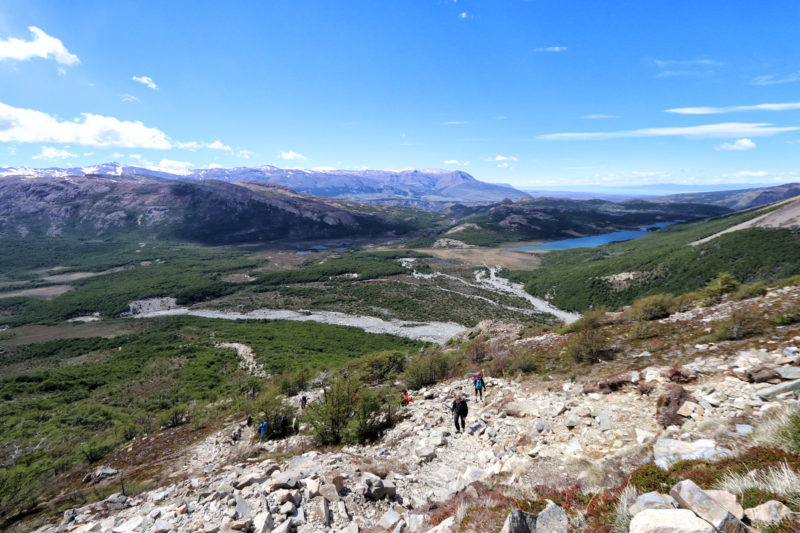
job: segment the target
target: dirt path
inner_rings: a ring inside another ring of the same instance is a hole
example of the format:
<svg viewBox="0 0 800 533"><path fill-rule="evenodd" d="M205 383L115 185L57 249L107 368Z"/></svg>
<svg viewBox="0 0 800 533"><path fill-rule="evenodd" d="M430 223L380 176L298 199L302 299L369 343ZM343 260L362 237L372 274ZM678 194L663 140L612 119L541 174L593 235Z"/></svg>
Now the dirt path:
<svg viewBox="0 0 800 533"><path fill-rule="evenodd" d="M753 227L767 227L774 228L795 227L800 226L800 197L794 197L780 203L783 207L775 211L769 212L746 221L712 235L690 243L693 246L706 243L724 234Z"/></svg>

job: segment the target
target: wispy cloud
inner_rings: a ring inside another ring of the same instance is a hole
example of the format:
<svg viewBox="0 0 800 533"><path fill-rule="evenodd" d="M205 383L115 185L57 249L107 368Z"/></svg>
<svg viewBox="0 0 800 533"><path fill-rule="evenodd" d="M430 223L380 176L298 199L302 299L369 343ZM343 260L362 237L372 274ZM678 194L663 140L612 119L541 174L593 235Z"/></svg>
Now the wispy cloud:
<svg viewBox="0 0 800 533"><path fill-rule="evenodd" d="M552 53L563 52L568 50L568 46L548 46L546 47L541 47L533 49L535 52L546 53Z"/></svg>
<svg viewBox="0 0 800 533"><path fill-rule="evenodd" d="M491 157L484 158L485 161L494 162L518 161L518 158L513 156L509 156L499 155L498 153L498 155Z"/></svg>
<svg viewBox="0 0 800 533"><path fill-rule="evenodd" d="M302 154L292 151L286 152L281 152L278 158L285 160L307 160L308 158Z"/></svg>
<svg viewBox="0 0 800 533"><path fill-rule="evenodd" d="M143 148L168 149L173 146L165 133L155 128L148 127L139 121L125 121L112 117L83 112L80 117L66 122L41 111L13 107L0 102L0 142L67 143L104 147Z"/></svg>
<svg viewBox="0 0 800 533"><path fill-rule="evenodd" d="M598 140L628 138L680 136L690 138L725 138L769 136L785 132L800 130L800 127L778 127L768 123L744 123L731 122L696 126L680 127L647 128L631 130L604 132L576 132L547 134L536 136L542 140L565 140L569 141L584 140Z"/></svg>
<svg viewBox="0 0 800 533"><path fill-rule="evenodd" d="M185 170L194 166L191 162L176 161L164 158L158 163L158 167L169 169L181 170Z"/></svg>
<svg viewBox="0 0 800 533"><path fill-rule="evenodd" d="M218 140L210 143L194 141L184 142L176 142L174 146L175 148L184 149L191 151L196 151L200 149L211 149L222 150L228 152L232 152L232 148Z"/></svg>
<svg viewBox="0 0 800 533"><path fill-rule="evenodd" d="M464 19L466 19L468 16L467 12L462 12L459 14L459 18Z"/></svg>
<svg viewBox="0 0 800 533"><path fill-rule="evenodd" d="M25 61L34 58L51 58L61 65L70 66L80 62L77 56L69 52L60 40L48 35L43 30L31 25L28 29L32 35L32 40L28 41L15 38L9 38L5 40L0 40L0 60Z"/></svg>
<svg viewBox="0 0 800 533"><path fill-rule="evenodd" d="M440 122L439 125L447 126L454 125L465 125L470 123L467 121L446 121L444 122Z"/></svg>
<svg viewBox="0 0 800 533"><path fill-rule="evenodd" d="M129 94L126 93L121 96L121 101L126 102L138 103L140 102L139 98L133 95Z"/></svg>
<svg viewBox="0 0 800 533"><path fill-rule="evenodd" d="M616 115L606 114L591 114L581 117L584 119L609 119L618 118Z"/></svg>
<svg viewBox="0 0 800 533"><path fill-rule="evenodd" d="M656 66L659 70L658 77L664 77L691 76L705 76L713 74L717 68L725 65L725 63L705 58L699 58L688 60L673 60L651 59L652 64Z"/></svg>
<svg viewBox="0 0 800 533"><path fill-rule="evenodd" d="M236 157L239 158L244 159L248 159L253 155L251 151L241 149L236 153Z"/></svg>
<svg viewBox="0 0 800 533"><path fill-rule="evenodd" d="M147 76L132 76L132 80L145 85L151 89L158 90L158 87L151 77Z"/></svg>
<svg viewBox="0 0 800 533"><path fill-rule="evenodd" d="M452 159L453 160L448 160L444 161L444 164L447 165L461 166L464 167L469 166L469 161L463 161L463 162L458 160Z"/></svg>
<svg viewBox="0 0 800 533"><path fill-rule="evenodd" d="M698 115L720 114L736 112L759 111L778 111L795 110L800 109L800 102L792 103L769 103L753 105L728 106L720 107L687 107L668 109L664 111L679 114Z"/></svg>
<svg viewBox="0 0 800 533"><path fill-rule="evenodd" d="M497 168L509 168L510 166L511 165L507 162L497 163Z"/></svg>
<svg viewBox="0 0 800 533"><path fill-rule="evenodd" d="M77 157L77 154L72 153L64 149L59 149L51 147L43 146L41 150L40 154L32 156L33 159L56 160L62 160Z"/></svg>
<svg viewBox="0 0 800 533"><path fill-rule="evenodd" d="M775 74L764 75L756 77L751 82L752 85L764 86L788 83L792 83L800 81L800 72L797 72L781 77Z"/></svg>
<svg viewBox="0 0 800 533"><path fill-rule="evenodd" d="M715 150L726 151L744 151L753 149L756 147L756 143L751 140L746 138L736 140L732 143L723 143L715 147Z"/></svg>

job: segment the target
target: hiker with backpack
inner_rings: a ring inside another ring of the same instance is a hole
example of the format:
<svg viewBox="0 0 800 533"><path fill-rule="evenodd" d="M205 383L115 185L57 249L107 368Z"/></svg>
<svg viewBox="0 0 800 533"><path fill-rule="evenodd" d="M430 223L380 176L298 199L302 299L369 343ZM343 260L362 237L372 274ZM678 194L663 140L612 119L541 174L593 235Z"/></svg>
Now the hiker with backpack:
<svg viewBox="0 0 800 533"><path fill-rule="evenodd" d="M258 428L260 440L264 440L265 437L267 432L268 427L268 423L265 419L262 423Z"/></svg>
<svg viewBox="0 0 800 533"><path fill-rule="evenodd" d="M465 395L457 393L452 405L451 410L454 416L454 421L456 428L456 434L465 431L465 420L468 413L468 408ZM460 426L458 425L460 420Z"/></svg>
<svg viewBox="0 0 800 533"><path fill-rule="evenodd" d="M413 397L409 396L407 390L405 390L405 389L401 391L401 403L402 405L406 405L412 401L413 401Z"/></svg>
<svg viewBox="0 0 800 533"><path fill-rule="evenodd" d="M473 384L475 388L475 398L477 403L480 394L481 402L483 399L483 391L485 387L485 383L482 371L478 371L473 380Z"/></svg>

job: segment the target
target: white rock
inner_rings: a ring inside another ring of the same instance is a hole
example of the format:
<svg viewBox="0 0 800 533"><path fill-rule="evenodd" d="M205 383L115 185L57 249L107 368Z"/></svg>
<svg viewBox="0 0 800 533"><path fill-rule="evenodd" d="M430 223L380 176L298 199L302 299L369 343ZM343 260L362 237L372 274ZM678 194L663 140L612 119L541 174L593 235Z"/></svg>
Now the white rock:
<svg viewBox="0 0 800 533"><path fill-rule="evenodd" d="M744 511L745 514L751 522L775 523L791 516L791 509L776 500L771 500L756 507L751 508Z"/></svg>
<svg viewBox="0 0 800 533"><path fill-rule="evenodd" d="M667 510L663 509L648 509L635 514L630 523L629 533L716 533L715 529L707 522L699 518L691 511L684 509Z"/></svg>

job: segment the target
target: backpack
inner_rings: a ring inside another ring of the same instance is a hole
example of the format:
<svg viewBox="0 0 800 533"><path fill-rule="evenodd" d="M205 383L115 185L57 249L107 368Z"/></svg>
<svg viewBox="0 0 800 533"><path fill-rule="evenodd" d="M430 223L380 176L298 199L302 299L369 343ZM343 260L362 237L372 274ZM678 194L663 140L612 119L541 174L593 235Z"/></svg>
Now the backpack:
<svg viewBox="0 0 800 533"><path fill-rule="evenodd" d="M475 385L476 389L482 389L483 387L483 383L482 379L478 378L476 381Z"/></svg>

